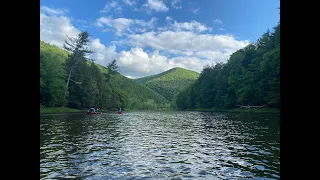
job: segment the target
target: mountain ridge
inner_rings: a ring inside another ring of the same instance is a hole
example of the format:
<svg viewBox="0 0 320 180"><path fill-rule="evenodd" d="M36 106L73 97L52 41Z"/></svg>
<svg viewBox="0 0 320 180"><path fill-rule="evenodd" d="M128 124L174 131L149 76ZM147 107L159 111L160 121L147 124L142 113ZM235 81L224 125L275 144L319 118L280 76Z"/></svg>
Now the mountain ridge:
<svg viewBox="0 0 320 180"><path fill-rule="evenodd" d="M169 101L172 101L177 94L181 91L188 87L193 83L194 83L199 76L200 74L194 71L186 69L180 67L176 67L163 72L162 72L158 74L147 76L140 78L135 79L135 81L141 84L144 84L151 89L158 93L164 97Z"/></svg>

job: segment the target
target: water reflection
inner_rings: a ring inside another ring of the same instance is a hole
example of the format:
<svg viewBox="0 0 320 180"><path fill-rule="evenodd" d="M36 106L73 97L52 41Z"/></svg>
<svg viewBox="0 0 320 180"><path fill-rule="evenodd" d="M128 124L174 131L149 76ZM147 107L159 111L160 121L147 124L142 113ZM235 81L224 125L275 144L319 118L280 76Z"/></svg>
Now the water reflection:
<svg viewBox="0 0 320 180"><path fill-rule="evenodd" d="M178 179L203 179L264 178L279 179L280 160L279 119L279 115L261 114L242 114L183 112L170 111L166 112L132 112L121 115L111 114L106 114L94 116L80 115L50 116L40 117L40 178L44 179L61 178L104 179L139 179L143 178Z"/></svg>

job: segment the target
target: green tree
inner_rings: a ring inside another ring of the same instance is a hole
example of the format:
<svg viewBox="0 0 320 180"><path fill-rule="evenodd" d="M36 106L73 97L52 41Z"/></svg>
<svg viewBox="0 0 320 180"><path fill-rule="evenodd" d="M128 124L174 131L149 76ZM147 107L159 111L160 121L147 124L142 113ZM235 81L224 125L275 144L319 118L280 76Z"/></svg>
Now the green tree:
<svg viewBox="0 0 320 180"><path fill-rule="evenodd" d="M86 63L86 59L84 58L89 54L94 52L90 50L87 47L89 43L89 33L85 31L80 33L75 37L73 38L67 36L67 41L66 39L63 48L72 53L68 56L67 62L66 60L67 69L69 73L66 85L66 90L64 96L64 103L67 91L69 87L69 83L72 76L72 73L74 69L82 63L82 64Z"/></svg>
<svg viewBox="0 0 320 180"><path fill-rule="evenodd" d="M106 76L107 82L109 82L111 77L116 76L114 75L119 74L119 66L118 66L116 61L115 58L112 62L108 63L107 68L108 72Z"/></svg>
<svg viewBox="0 0 320 180"><path fill-rule="evenodd" d="M231 55L227 63L221 63L214 66L205 66L196 82L186 91L181 91L175 99L177 107L181 109L192 108L231 108L237 105L267 105L271 107L280 107L280 23L274 28L274 32L270 32L269 30L261 36L255 44L250 44L244 48L237 51Z"/></svg>

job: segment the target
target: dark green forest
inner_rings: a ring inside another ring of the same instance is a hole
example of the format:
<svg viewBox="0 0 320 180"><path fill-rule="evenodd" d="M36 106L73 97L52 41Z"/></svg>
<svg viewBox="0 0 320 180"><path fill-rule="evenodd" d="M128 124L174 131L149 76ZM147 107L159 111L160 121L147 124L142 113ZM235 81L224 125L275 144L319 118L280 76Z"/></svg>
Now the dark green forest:
<svg viewBox="0 0 320 180"><path fill-rule="evenodd" d="M186 88L196 81L196 80L199 76L199 73L181 68L177 67L156 75L153 75L141 78L136 79L136 82L143 84L144 84L148 87L161 95L171 102L178 93Z"/></svg>
<svg viewBox="0 0 320 180"><path fill-rule="evenodd" d="M115 59L105 67L101 66L86 58L86 55L93 52L85 48L89 36L87 32L82 32L75 38L68 38L64 44L66 51L44 42L40 40L40 106L51 107L65 107L83 109L91 107L97 107L111 110L120 108L129 109L156 109L169 107L169 102L163 97L147 87L121 75L118 71L118 67Z"/></svg>
<svg viewBox="0 0 320 180"><path fill-rule="evenodd" d="M274 27L272 32L268 30L259 38L257 42L237 51L231 55L227 63L220 63L213 66L208 65L204 67L199 77L195 83L178 94L175 103L179 109L205 109L209 108L226 109L242 106L263 106L278 108L280 107L280 23L275 27Z"/></svg>

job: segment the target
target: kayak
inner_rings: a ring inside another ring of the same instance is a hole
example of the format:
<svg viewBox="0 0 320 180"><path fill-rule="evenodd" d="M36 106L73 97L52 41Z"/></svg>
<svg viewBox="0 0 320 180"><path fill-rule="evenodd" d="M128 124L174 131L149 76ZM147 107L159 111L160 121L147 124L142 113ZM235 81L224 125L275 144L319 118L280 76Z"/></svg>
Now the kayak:
<svg viewBox="0 0 320 180"><path fill-rule="evenodd" d="M88 115L97 114L102 114L102 112L87 112Z"/></svg>
<svg viewBox="0 0 320 180"><path fill-rule="evenodd" d="M117 114L123 114L123 112L117 112Z"/></svg>

